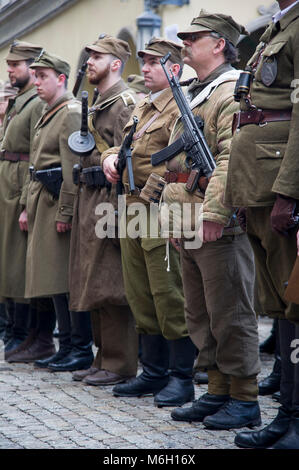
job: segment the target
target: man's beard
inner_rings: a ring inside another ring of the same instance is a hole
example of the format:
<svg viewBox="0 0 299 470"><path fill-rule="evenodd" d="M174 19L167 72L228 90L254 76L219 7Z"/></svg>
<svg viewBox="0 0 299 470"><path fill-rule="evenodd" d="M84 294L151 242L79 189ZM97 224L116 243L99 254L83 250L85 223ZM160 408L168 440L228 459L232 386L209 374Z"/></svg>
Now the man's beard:
<svg viewBox="0 0 299 470"><path fill-rule="evenodd" d="M19 78L17 79L13 82L11 80L11 85L14 87L21 89L25 88L25 86L29 83L30 77L29 73L28 76Z"/></svg>
<svg viewBox="0 0 299 470"><path fill-rule="evenodd" d="M88 71L87 70L87 75L89 83L93 85L99 85L103 79L104 79L109 75L110 71L110 64L108 64L105 69L104 69L100 71L96 74L95 75L93 71L93 75L91 76L88 75Z"/></svg>

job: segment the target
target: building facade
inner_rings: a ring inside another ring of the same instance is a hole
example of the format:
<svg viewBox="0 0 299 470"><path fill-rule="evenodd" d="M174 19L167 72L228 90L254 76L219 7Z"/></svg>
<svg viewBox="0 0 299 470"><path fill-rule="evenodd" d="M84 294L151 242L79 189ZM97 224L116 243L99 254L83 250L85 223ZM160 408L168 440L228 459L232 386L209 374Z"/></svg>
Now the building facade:
<svg viewBox="0 0 299 470"><path fill-rule="evenodd" d="M9 45L15 38L39 44L47 50L64 58L71 64L70 89L73 85L78 71L85 59L84 46L97 38L101 33L105 32L119 37L128 41L133 52L132 56L125 69L124 76L133 73L140 73L140 65L136 57L136 50L150 34L150 27L152 33L163 35L171 39L176 39L176 31L188 25L193 17L197 16L201 8L214 12L220 12L231 15L239 22L245 25L251 34L249 38L244 39L240 44L241 66L254 48L259 37L273 13L278 8L278 4L272 0L252 0L246 2L238 0L209 0L209 2L193 0L42 0L0 0L0 61L2 65L0 69L0 80L7 79L5 60ZM185 75L190 76L191 71L186 68Z"/></svg>

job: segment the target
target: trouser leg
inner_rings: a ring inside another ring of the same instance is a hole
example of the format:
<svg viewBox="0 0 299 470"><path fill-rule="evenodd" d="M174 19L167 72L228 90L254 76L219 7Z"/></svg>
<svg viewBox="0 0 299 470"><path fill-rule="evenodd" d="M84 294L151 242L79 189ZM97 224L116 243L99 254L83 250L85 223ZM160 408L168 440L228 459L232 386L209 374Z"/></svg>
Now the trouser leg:
<svg viewBox="0 0 299 470"><path fill-rule="evenodd" d="M138 354L138 336L136 332L134 318L130 309L128 306L115 306L108 303L98 311L100 331L101 333L101 368L114 373L118 375L128 377L135 376L137 372Z"/></svg>

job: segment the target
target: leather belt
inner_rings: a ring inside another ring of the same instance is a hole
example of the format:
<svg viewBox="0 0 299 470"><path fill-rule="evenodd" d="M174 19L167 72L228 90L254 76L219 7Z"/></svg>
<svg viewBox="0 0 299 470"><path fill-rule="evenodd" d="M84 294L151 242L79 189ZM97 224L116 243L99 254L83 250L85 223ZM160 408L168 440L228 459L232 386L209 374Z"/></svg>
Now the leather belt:
<svg viewBox="0 0 299 470"><path fill-rule="evenodd" d="M15 153L6 151L2 151L1 154L0 159L2 160L6 160L15 162L20 161L24 161L29 162L29 154L21 153Z"/></svg>
<svg viewBox="0 0 299 470"><path fill-rule="evenodd" d="M185 183L187 182L190 175L189 173L179 173L172 171L166 171L164 175L164 179L165 179L167 183Z"/></svg>
<svg viewBox="0 0 299 470"><path fill-rule="evenodd" d="M234 133L236 129L237 129L245 125L251 124L255 124L260 126L264 126L269 122L273 122L288 121L291 119L291 115L292 111L290 110L285 111L275 110L264 110L256 108L257 109L251 109L247 111L241 111L234 114L232 129Z"/></svg>
<svg viewBox="0 0 299 470"><path fill-rule="evenodd" d="M166 171L164 175L164 179L165 179L167 183L187 183L188 179L189 179L190 173L179 173L172 171ZM205 191L208 185L209 180L204 176L201 176L198 180L198 186L200 191L203 192Z"/></svg>

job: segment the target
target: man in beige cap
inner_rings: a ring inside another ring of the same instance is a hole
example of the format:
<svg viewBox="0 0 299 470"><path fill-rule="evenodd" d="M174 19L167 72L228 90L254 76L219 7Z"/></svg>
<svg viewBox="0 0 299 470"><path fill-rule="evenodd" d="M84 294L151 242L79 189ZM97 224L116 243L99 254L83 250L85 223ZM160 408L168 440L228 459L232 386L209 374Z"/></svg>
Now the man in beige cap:
<svg viewBox="0 0 299 470"><path fill-rule="evenodd" d="M41 116L35 127L35 134L32 143L30 182L28 187L26 209L23 214L22 224L28 226L28 243L26 265L26 285L25 294L27 298L52 297L57 317L59 332L59 351L55 354L51 353L34 363L40 367L50 367L67 358L70 370L80 369L89 367L93 359L89 312L76 312L70 315L67 300L70 233L76 188L72 180L72 169L78 158L70 151L67 143L69 135L80 127L81 119L81 105L67 89L66 85L70 70L69 64L55 55L42 51L30 67L35 73L35 84L39 97L46 103Z"/></svg>
<svg viewBox="0 0 299 470"><path fill-rule="evenodd" d="M125 295L122 274L120 248L118 239L98 238L95 231L96 225L100 218L96 213L96 209L102 203L109 203L117 207L116 187L105 181L100 164L100 158L103 151L115 145L119 145L122 139L123 128L129 119L135 103L135 97L121 78L124 66L131 53L127 42L103 33L98 40L85 48L89 54L87 73L88 81L97 87L99 95L93 107L89 122L89 128L95 138L96 146L91 155L81 158L81 168L79 185L76 197L71 242L70 271L70 306L72 310L91 310L91 316L94 341L98 351L92 367L85 371L76 372L73 376L74 380L82 380L86 384L98 386L116 384L136 375L138 351L138 342L134 324L134 320Z"/></svg>
<svg viewBox="0 0 299 470"><path fill-rule="evenodd" d="M18 90L17 95L9 98L8 106L3 123L1 145L0 170L0 221L1 225L0 242L0 255L1 271L0 296L14 301L6 301L9 324L12 324L12 333L5 336L5 357L8 361L20 349L34 344L36 358L53 352L54 348L52 333L55 323L55 314L53 310L53 306L46 301L30 302L31 315L29 324L29 303L24 302L25 288L25 265L27 241L27 232L20 230L18 219L26 203L26 192L31 143L35 132L34 127L40 116L43 105L37 94L34 84L34 72L29 67L41 50L41 46L17 40L10 46L6 59L10 85ZM42 323L40 318L38 311L43 315ZM29 335L27 337L27 329L29 325Z"/></svg>
<svg viewBox="0 0 299 470"><path fill-rule="evenodd" d="M154 401L157 406L178 406L194 399L194 389L192 381L192 370L195 354L195 348L188 335L184 315L184 299L178 253L170 245L169 256L171 269L168 273L165 260L166 240L150 234L149 229L145 228L146 232L133 239L128 232L125 238L121 238L123 269L126 293L136 321L137 330L140 334L142 347L141 356L143 371L138 377L127 383L115 386L113 390L115 396L136 397L151 394L155 395ZM137 53L143 62L142 71L146 85L151 91L150 95L138 104L133 113L139 119L133 144L132 163L136 189L130 193L127 170L123 175L123 182L126 194L127 214L127 228L133 218L134 210L138 211L141 204L145 210L142 222L147 227L152 207L156 207L141 197L141 190L146 184L152 172L151 154L160 150L167 145L178 111L166 76L160 63L161 57L171 52L171 61L166 66L174 75L180 76L182 71L181 46L176 43L160 38L152 38L145 48ZM103 156L103 168L110 181L115 182L120 177L115 169L118 147L105 152ZM155 167L155 173L163 177L165 170L165 164ZM132 125L131 119L125 128L125 134L129 131Z"/></svg>
<svg viewBox="0 0 299 470"><path fill-rule="evenodd" d="M183 41L183 61L196 71L197 77L188 88L188 98L193 114L201 116L204 122L204 135L216 164L211 179L203 184L199 183L193 191L186 191L190 170L186 165L186 152L182 152L166 164L170 172L163 196L164 202L182 204L187 201L202 208L199 218L203 244L199 247L187 247L183 237L181 247L181 260L186 306L186 317L189 333L199 352L197 366L208 371L208 392L195 401L191 407L173 410L172 415L173 420L203 422L205 426L214 429L229 429L260 424L260 412L257 400L258 389L256 376L259 371L258 338L256 317L253 308L254 264L253 256L247 237L239 226L232 210L224 205L223 200L232 134L232 117L238 106L234 101L233 93L239 73L230 65L238 59L236 47L240 34L245 32L244 28L236 23L231 16L210 13L202 10L197 18L193 19L191 26L177 34ZM171 142L180 136L183 126L181 120L176 123Z"/></svg>

